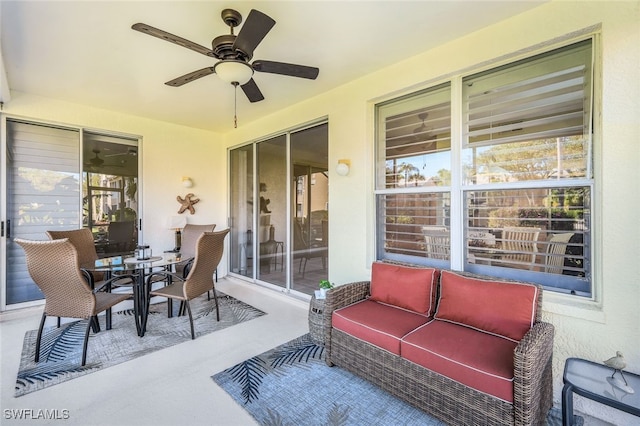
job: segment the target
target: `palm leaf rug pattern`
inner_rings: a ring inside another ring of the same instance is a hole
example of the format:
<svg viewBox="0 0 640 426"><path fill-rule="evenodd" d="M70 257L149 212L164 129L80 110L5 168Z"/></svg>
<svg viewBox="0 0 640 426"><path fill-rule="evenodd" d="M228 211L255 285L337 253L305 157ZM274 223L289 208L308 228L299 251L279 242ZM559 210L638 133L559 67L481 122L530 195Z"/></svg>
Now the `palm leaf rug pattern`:
<svg viewBox="0 0 640 426"><path fill-rule="evenodd" d="M391 412L396 411L398 416L385 413L388 404L381 404L385 408L376 407L377 403L368 408L353 402L354 395L363 402L360 386L375 387L339 368L326 366L324 359L324 347L315 344L311 339L310 334L306 334L276 348L242 362L211 377L228 393L252 415L259 424L269 426L300 425L329 425L334 426L372 424L411 424L411 419L419 419L421 425L438 426L442 424L420 411L387 394L391 401ZM376 402L385 392L378 388L373 390ZM371 390L363 392L365 397ZM361 413L372 413L363 417ZM400 406L400 410L396 410L396 405Z"/></svg>
<svg viewBox="0 0 640 426"><path fill-rule="evenodd" d="M251 403L259 398L260 392L260 385L267 374L280 374L280 367L287 366L298 368L309 368L309 360L322 360L323 348L314 344L307 336L302 336L271 352L254 357L236 365L226 371L231 375L232 380L238 383L242 389L241 394L245 404Z"/></svg>
<svg viewBox="0 0 640 426"><path fill-rule="evenodd" d="M59 327L48 327L43 331L40 362L34 363L37 330L28 331L25 335L20 366L16 381L15 396L21 396L114 365L181 343L191 340L188 316L177 316L178 303L174 303L174 317L167 318L167 303L159 303L151 306L147 326L147 331L143 339L137 336L132 308L113 313L112 330L106 330L104 316L100 316L101 332L96 334L92 332L89 339L87 361L85 366L80 366L86 320L72 322ZM216 321L215 300L207 300L206 296L194 299L191 303L197 337L265 315L263 311L218 291L218 298L220 309L220 322Z"/></svg>
<svg viewBox="0 0 640 426"><path fill-rule="evenodd" d="M289 342L233 366L212 376L213 380L255 419L258 424L267 426L304 425L342 426L351 425L397 425L444 426L443 423L367 381L358 377L339 367L328 367L324 360L324 348L313 343L308 333ZM560 409L554 408L549 413L547 425L558 426L563 423ZM583 425L582 418L575 415L575 425Z"/></svg>

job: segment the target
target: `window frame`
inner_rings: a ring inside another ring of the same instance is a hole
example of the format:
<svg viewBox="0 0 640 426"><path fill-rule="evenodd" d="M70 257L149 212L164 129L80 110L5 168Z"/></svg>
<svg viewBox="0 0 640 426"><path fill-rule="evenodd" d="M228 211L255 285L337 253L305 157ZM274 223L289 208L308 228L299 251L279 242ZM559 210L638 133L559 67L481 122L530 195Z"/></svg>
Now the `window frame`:
<svg viewBox="0 0 640 426"><path fill-rule="evenodd" d="M596 262L596 243L598 239L600 211L598 203L597 183L599 178L600 126L599 118L601 107L600 99L601 81L600 61L601 57L599 33L589 33L576 38L568 39L553 45L545 44L543 48L531 49L525 54L515 55L488 63L481 67L471 67L431 82L423 89L385 100L374 105L375 177L373 192L375 211L375 259L401 260L429 265L440 268L447 267L453 270L476 272L496 276L537 281L521 270L515 269L505 274L495 275L490 268L469 268L466 263L465 236L467 231L465 201L465 193L503 189L509 189L587 187L590 192L590 219L588 251L583 256L591 261L587 272L589 292L576 292L556 287L542 286L559 294L579 295L581 300L596 300L600 293L598 276L599 268ZM549 52L591 40L591 86L589 126L591 131L589 140L586 144L591 156L585 177L553 181L549 180L513 182L505 184L470 184L463 182L462 154L469 146L463 127L464 116L463 81L471 76L490 72L501 67L508 68L511 64L522 63ZM381 123L380 106L387 105L450 83L451 97L451 185L425 188L386 188L379 175L383 174L386 161L384 150L385 142L381 129L385 126ZM427 258L399 256L389 256L382 243L385 226L385 215L380 209L380 198L392 194L434 193L447 191L450 195L450 263L435 262ZM506 271L510 268L499 268Z"/></svg>

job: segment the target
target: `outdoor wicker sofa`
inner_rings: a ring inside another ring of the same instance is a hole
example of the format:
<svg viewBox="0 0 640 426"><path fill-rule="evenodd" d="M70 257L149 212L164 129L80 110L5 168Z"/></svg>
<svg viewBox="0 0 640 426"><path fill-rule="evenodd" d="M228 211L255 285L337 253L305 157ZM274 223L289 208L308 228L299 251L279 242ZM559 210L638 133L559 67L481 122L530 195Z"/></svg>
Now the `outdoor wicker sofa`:
<svg viewBox="0 0 640 426"><path fill-rule="evenodd" d="M501 281L491 278L404 265L392 265L375 262L372 269L372 280L341 285L327 292L324 308L324 338L327 364L340 366L369 381L448 424L461 425L542 425L552 404L552 357L554 330L552 325L541 321L542 288L532 284ZM483 366L459 367L466 362L472 364L483 358L487 364L510 370L511 377L496 377L502 374L478 374ZM415 280L426 281L430 273L432 283L416 292ZM444 334L429 335L429 327L444 327ZM409 293L409 299L398 300L395 293ZM521 331L526 315L530 315L530 320ZM442 374L428 368L431 362ZM426 304L418 305L424 296L428 299ZM413 329L405 334L401 328ZM416 312L425 318L417 320ZM527 313L526 304L533 305ZM417 352L427 355L424 360ZM445 347L441 354L438 345ZM456 360L461 355L463 361Z"/></svg>

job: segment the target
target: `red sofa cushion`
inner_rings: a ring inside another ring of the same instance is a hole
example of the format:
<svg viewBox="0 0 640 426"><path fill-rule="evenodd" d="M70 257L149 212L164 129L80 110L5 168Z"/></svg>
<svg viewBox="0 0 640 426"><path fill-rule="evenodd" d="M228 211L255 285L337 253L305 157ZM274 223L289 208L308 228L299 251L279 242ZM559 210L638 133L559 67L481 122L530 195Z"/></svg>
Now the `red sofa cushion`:
<svg viewBox="0 0 640 426"><path fill-rule="evenodd" d="M387 305L368 299L334 311L332 315L332 323L333 327L350 335L396 354L400 355L400 340L408 333L429 321L432 318L393 306Z"/></svg>
<svg viewBox="0 0 640 426"><path fill-rule="evenodd" d="M426 315L433 315L437 278L438 270L431 268L419 268L390 264L375 261L372 265L371 292L371 299L380 302L396 306Z"/></svg>
<svg viewBox="0 0 640 426"><path fill-rule="evenodd" d="M536 315L538 292L538 287L531 284L494 281L466 277L447 271L442 271L440 282L440 292L437 311L435 318L471 327L511 339L516 342L520 340L534 324Z"/></svg>
<svg viewBox="0 0 640 426"><path fill-rule="evenodd" d="M491 395L508 402L513 403L514 353L517 343L507 339L478 331L473 329L443 321L434 320L406 336L401 343L401 356L408 360L474 389Z"/></svg>

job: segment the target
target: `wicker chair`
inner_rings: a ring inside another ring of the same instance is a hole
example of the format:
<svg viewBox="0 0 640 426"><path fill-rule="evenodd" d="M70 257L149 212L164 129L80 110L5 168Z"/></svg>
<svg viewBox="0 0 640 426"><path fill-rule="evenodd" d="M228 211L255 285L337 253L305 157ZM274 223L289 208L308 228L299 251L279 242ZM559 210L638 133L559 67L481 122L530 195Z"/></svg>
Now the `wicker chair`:
<svg viewBox="0 0 640 426"><path fill-rule="evenodd" d="M193 263L193 258L195 257L196 249L196 245L199 238L204 232L213 232L216 226L215 224L198 225L188 224L183 229L181 235L181 244L180 251L183 258L188 259L186 262L176 265L176 272L182 275L183 278L186 278Z"/></svg>
<svg viewBox="0 0 640 426"><path fill-rule="evenodd" d="M47 231L46 234L52 240L57 240L67 238L72 245L77 249L78 260L80 265L95 262L98 258L94 243L93 235L90 229L86 228L81 229L57 231ZM88 271L88 275L91 280L90 284L93 289L95 284L104 279L104 273L95 271L91 272Z"/></svg>
<svg viewBox="0 0 640 426"><path fill-rule="evenodd" d="M68 238L69 242L73 244L77 251L78 259L80 265L91 264L98 260L98 256L96 251L92 231L88 228L59 231L47 231L46 233L51 240L56 240ZM82 269L84 275L93 290L96 286L101 287L105 278L105 274L100 271L93 271ZM116 280L112 282L112 286L119 287L131 287L133 284L127 281L122 281ZM99 323L96 321L94 325L94 332L100 332ZM129 294L129 298L133 298L133 289ZM60 327L60 318L58 318L58 327Z"/></svg>
<svg viewBox="0 0 640 426"><path fill-rule="evenodd" d="M27 268L31 277L45 295L45 305L36 340L35 362L39 362L41 338L47 315L52 316L84 319L88 320L84 339L81 365L85 365L86 361L89 332L99 313L106 311L106 330L111 329L111 307L127 299L130 295L124 294L113 294L102 290L109 290L112 282L119 281L135 282L135 278L130 275L121 275L103 283L101 287L93 290L89 287L79 267L78 252L68 238L49 241L31 241L19 239L14 239L25 251Z"/></svg>
<svg viewBox="0 0 640 426"><path fill-rule="evenodd" d="M136 227L134 221L115 221L109 223L108 228L109 249L108 250L111 255L124 255L133 252L136 246Z"/></svg>
<svg viewBox="0 0 640 426"><path fill-rule="evenodd" d="M180 300L186 307L189 316L192 339L195 339L193 317L189 301L209 291L213 291L216 306L217 320L220 321L219 307L213 277L215 271L222 257L224 249L224 240L230 229L217 232L204 232L197 241L194 263L187 276L183 278L179 275L164 271L155 272L147 277L147 287L150 287L152 283L166 280L169 284L159 289L150 291L149 296L160 296L168 298L168 312L171 317L173 299Z"/></svg>

